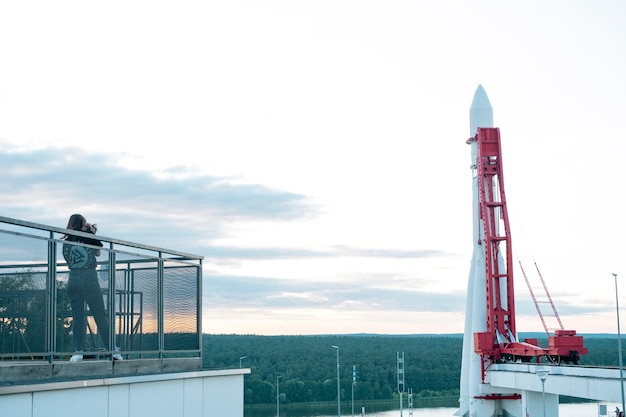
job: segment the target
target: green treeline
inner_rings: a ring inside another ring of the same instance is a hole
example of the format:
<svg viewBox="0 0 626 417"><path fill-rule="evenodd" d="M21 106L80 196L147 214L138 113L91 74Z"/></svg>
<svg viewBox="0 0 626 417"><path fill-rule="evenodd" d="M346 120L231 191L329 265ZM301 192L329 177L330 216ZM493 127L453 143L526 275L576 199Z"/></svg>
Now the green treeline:
<svg viewBox="0 0 626 417"><path fill-rule="evenodd" d="M339 346L341 400L352 398L352 369L356 366L355 398L361 400L383 400L397 398L397 352L404 352L404 384L405 392L411 389L416 400L421 398L458 396L461 364L462 335L413 335L407 336L371 335L283 336L227 335L205 335L203 337L203 368L208 369L238 368L241 360L242 367L252 369L245 381L245 404L273 404L276 400L276 379L280 376L280 402L288 403L336 401L337 394L336 371L336 350L332 345ZM617 337L607 336L585 337L585 345L589 350L589 354L582 357L582 363L589 365L618 366ZM545 346L547 341L539 339L539 344Z"/></svg>
<svg viewBox="0 0 626 417"><path fill-rule="evenodd" d="M355 397L361 400L392 399L397 391L397 352L404 352L405 393L410 387L416 396L458 395L458 383L460 375L460 355L462 343L462 337L451 337L355 336L258 336L236 335L204 335L203 356L204 368L238 368L240 357L247 356L242 361L242 366L251 369L251 374L246 376L245 391L246 404L260 404L276 402L276 378L280 376L281 401L289 403L335 401L337 397L336 368L336 350L333 345L339 346L341 398L351 398L352 370L356 365L357 379L355 386Z"/></svg>

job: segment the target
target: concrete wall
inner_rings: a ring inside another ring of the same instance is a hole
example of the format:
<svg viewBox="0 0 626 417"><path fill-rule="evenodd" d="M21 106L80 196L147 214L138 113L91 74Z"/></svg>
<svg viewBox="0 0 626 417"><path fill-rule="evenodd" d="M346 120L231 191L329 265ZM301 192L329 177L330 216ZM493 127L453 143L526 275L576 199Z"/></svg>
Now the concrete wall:
<svg viewBox="0 0 626 417"><path fill-rule="evenodd" d="M523 416L543 416L544 398L542 392L528 391L522 391L523 403ZM559 417L559 396L555 394L545 394L545 404L546 416L555 417Z"/></svg>
<svg viewBox="0 0 626 417"><path fill-rule="evenodd" d="M244 375L250 373L249 369L237 369L233 370L189 372L131 377L112 378L0 387L0 416L21 417L153 417L243 417Z"/></svg>

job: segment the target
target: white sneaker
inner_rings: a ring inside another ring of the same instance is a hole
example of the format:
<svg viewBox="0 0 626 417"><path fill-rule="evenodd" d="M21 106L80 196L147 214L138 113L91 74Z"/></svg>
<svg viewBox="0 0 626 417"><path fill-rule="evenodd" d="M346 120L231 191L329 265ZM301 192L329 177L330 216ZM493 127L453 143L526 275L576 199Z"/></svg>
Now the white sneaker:
<svg viewBox="0 0 626 417"><path fill-rule="evenodd" d="M122 355L119 353L120 351L119 347L116 346L114 349L112 356L112 359L115 360L122 361L123 359Z"/></svg>
<svg viewBox="0 0 626 417"><path fill-rule="evenodd" d="M82 351L78 351L73 355L72 355L69 361L70 362L79 362L83 360L83 353Z"/></svg>

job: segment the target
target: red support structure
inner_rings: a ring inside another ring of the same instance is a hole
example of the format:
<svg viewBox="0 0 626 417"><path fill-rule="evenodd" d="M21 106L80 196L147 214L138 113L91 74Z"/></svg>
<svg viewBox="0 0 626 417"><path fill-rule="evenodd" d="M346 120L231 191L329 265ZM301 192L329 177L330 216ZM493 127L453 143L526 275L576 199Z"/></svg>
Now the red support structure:
<svg viewBox="0 0 626 417"><path fill-rule="evenodd" d="M499 128L478 128L477 135L467 141L477 141L477 156L476 165L478 181L479 207L482 235L482 242L485 252L485 263L487 331L474 334L474 350L482 357L483 376L488 365L494 361L520 359L526 362L547 354L548 350L529 343L517 341L515 313L513 267L511 241L503 175Z"/></svg>
<svg viewBox="0 0 626 417"><path fill-rule="evenodd" d="M484 236L487 300L487 329L493 336L496 344L496 335L502 340L513 342L516 334L514 296L513 284L511 242L509 231L509 224L504 187L499 128L479 128L475 139L478 143L478 150L477 163L480 212L484 230Z"/></svg>
<svg viewBox="0 0 626 417"><path fill-rule="evenodd" d="M518 342L516 328L512 252L508 213L506 203L499 128L478 128L476 136L467 142L477 141L477 154L476 167L477 171L479 208L482 241L477 242L485 248L485 270L487 331L474 334L474 351L481 356L483 382L487 366L496 361L516 361L529 362L533 360L539 362L542 356L553 362L563 361L577 363L580 354L586 354L587 350L583 345L582 336L576 336L576 331L559 329L554 336L549 336L547 348L538 347L536 339L530 339L523 342Z"/></svg>

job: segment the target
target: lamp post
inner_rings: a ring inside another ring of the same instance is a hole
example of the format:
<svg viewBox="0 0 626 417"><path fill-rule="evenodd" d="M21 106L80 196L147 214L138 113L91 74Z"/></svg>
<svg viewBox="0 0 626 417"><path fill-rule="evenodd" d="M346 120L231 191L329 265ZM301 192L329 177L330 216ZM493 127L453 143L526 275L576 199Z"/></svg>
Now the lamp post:
<svg viewBox="0 0 626 417"><path fill-rule="evenodd" d="M622 407L622 411L624 411L625 407L624 389L623 378L622 349L621 344L620 322L619 307L618 294L617 277L617 273L612 273L615 281L616 306L617 318L618 342L618 353L620 373L620 383L621 393Z"/></svg>
<svg viewBox="0 0 626 417"><path fill-rule="evenodd" d="M336 363L337 369L337 403L338 411L337 416L339 417L341 416L340 411L340 373L339 352L339 347L334 345L333 344L332 348L336 349L337 355Z"/></svg>
<svg viewBox="0 0 626 417"><path fill-rule="evenodd" d="M355 415L354 406L354 395L356 380L356 367L357 366L353 365L352 380L352 417L356 416Z"/></svg>
<svg viewBox="0 0 626 417"><path fill-rule="evenodd" d="M239 358L239 368L242 368L242 360L246 358L247 358L247 354L246 356L243 356Z"/></svg>
<svg viewBox="0 0 626 417"><path fill-rule="evenodd" d="M543 417L546 417L546 413L545 392L545 381L550 373L550 369L546 367L544 367L536 369L536 373L539 378L540 378L542 385L542 393L543 413Z"/></svg>
<svg viewBox="0 0 626 417"><path fill-rule="evenodd" d="M279 380L281 377L282 376L277 376L276 381L276 411L277 409L276 416L279 417L280 417L279 398Z"/></svg>

